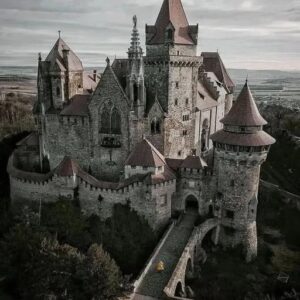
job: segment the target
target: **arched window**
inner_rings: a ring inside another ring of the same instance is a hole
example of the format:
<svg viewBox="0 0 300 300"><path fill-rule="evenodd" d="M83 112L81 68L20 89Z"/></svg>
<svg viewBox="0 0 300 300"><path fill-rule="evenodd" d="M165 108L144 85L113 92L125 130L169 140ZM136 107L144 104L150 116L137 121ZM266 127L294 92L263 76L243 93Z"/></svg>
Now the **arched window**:
<svg viewBox="0 0 300 300"><path fill-rule="evenodd" d="M201 143L201 151L203 151L203 152L207 150L208 136L209 127L208 123L208 119L205 119L203 122L202 126Z"/></svg>
<svg viewBox="0 0 300 300"><path fill-rule="evenodd" d="M151 134L155 134L155 121L154 119L151 123Z"/></svg>
<svg viewBox="0 0 300 300"><path fill-rule="evenodd" d="M111 118L111 133L116 134L120 134L121 132L121 117L117 109L115 107L112 111Z"/></svg>
<svg viewBox="0 0 300 300"><path fill-rule="evenodd" d="M160 133L161 132L160 123L159 121L156 121L156 133Z"/></svg>
<svg viewBox="0 0 300 300"><path fill-rule="evenodd" d="M56 96L59 97L61 96L61 91L59 86L57 86L56 91Z"/></svg>
<svg viewBox="0 0 300 300"><path fill-rule="evenodd" d="M101 112L100 121L100 132L103 133L110 133L110 113L106 106L104 107Z"/></svg>
<svg viewBox="0 0 300 300"><path fill-rule="evenodd" d="M134 95L133 94L134 98L134 104L136 105L138 98L138 87L136 83L135 83L133 87L133 91Z"/></svg>
<svg viewBox="0 0 300 300"><path fill-rule="evenodd" d="M161 132L161 122L155 118L155 119L152 120L151 125L151 134L160 134Z"/></svg>
<svg viewBox="0 0 300 300"><path fill-rule="evenodd" d="M121 116L117 108L109 109L105 105L101 111L100 118L100 133L109 134L121 134Z"/></svg>
<svg viewBox="0 0 300 300"><path fill-rule="evenodd" d="M168 40L173 40L173 30L172 29L168 29L167 32L167 36Z"/></svg>

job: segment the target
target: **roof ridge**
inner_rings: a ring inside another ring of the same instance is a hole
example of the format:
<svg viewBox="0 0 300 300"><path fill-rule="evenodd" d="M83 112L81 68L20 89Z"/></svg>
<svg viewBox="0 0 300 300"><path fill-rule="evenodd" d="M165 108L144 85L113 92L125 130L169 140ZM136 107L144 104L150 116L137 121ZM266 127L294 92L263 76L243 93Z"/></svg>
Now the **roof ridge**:
<svg viewBox="0 0 300 300"><path fill-rule="evenodd" d="M165 158L155 146L146 138L143 139L149 144L151 148L155 153L155 154L159 156L159 158L164 162L162 163L166 164L166 162Z"/></svg>

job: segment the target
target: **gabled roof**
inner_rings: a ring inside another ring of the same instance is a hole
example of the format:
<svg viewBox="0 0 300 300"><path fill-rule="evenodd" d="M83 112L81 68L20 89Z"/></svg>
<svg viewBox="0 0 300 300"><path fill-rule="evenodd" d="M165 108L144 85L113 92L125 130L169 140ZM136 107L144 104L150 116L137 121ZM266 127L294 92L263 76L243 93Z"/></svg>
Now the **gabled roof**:
<svg viewBox="0 0 300 300"><path fill-rule="evenodd" d="M259 112L256 104L254 100L247 81L244 86L235 103L229 112L221 121L224 125L247 126L262 126L267 124L266 120L261 116Z"/></svg>
<svg viewBox="0 0 300 300"><path fill-rule="evenodd" d="M152 44L163 44L165 40L165 33L168 26L172 26L175 30L174 35L174 43L176 44L193 45L194 43L190 35L190 30L188 21L184 10L182 5L181 0L164 0L161 9L154 27L155 33L152 39L147 43Z"/></svg>
<svg viewBox="0 0 300 300"><path fill-rule="evenodd" d="M83 71L83 67L81 62L79 58L76 55L69 47L61 38L59 38L48 55L45 61L46 61L50 63L50 68L54 69L56 64L61 70L61 71L65 71L67 68L63 58L63 50L67 50L69 51L68 58L68 63L69 71Z"/></svg>
<svg viewBox="0 0 300 300"><path fill-rule="evenodd" d="M158 167L166 165L166 162L164 157L148 140L144 138L142 141L137 144L129 156L125 164L126 165L136 166L151 167Z"/></svg>
<svg viewBox="0 0 300 300"><path fill-rule="evenodd" d="M218 52L204 52L200 55L203 57L203 62L204 70L207 72L213 72L221 83L222 83L227 90L232 93L234 89L235 85L231 78L230 77Z"/></svg>
<svg viewBox="0 0 300 300"><path fill-rule="evenodd" d="M99 94L100 92L105 86L110 85L112 84L110 75L118 87L120 92L122 93L125 99L128 106L130 106L129 104L129 100L124 89L121 84L112 67L110 64L110 61L107 57L107 65L103 73L94 93L95 94Z"/></svg>
<svg viewBox="0 0 300 300"><path fill-rule="evenodd" d="M78 164L69 157L66 156L63 160L58 166L55 170L54 173L55 174L62 177L70 177L78 174L78 172L80 168Z"/></svg>
<svg viewBox="0 0 300 300"><path fill-rule="evenodd" d="M63 109L60 114L60 115L65 116L88 116L88 111L89 113L88 107L90 96L91 95L83 95L77 94L72 97L70 101L70 104Z"/></svg>

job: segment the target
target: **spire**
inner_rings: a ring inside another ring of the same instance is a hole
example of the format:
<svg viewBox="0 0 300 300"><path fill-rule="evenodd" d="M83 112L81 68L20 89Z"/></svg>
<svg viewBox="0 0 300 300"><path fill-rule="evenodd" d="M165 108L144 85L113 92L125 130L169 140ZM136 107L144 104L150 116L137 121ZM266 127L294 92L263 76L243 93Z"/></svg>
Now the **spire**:
<svg viewBox="0 0 300 300"><path fill-rule="evenodd" d="M181 0L164 0L161 9L154 27L155 27L155 34L151 40L149 44L163 44L165 40L166 32L167 28L173 27L174 31L174 37L173 41L175 44L192 45L196 43L192 38L190 34L190 27L182 4Z"/></svg>
<svg viewBox="0 0 300 300"><path fill-rule="evenodd" d="M246 80L245 84L235 103L232 108L229 112L221 121L224 125L243 126L262 126L268 124L260 114L248 84L248 80Z"/></svg>
<svg viewBox="0 0 300 300"><path fill-rule="evenodd" d="M129 59L138 59L142 57L143 53L142 49L140 45L140 40L139 33L137 27L137 19L136 14L133 18L133 28L131 36L131 42L130 47L128 50L128 55Z"/></svg>

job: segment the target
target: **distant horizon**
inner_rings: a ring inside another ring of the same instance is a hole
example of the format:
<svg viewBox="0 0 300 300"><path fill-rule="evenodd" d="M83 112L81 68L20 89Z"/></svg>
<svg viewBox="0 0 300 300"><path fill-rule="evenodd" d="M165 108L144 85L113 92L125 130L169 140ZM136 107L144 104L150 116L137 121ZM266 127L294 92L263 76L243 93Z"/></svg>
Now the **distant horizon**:
<svg viewBox="0 0 300 300"><path fill-rule="evenodd" d="M61 30L61 36L70 47L80 58L86 67L105 66L105 57L125 57L130 43L132 24L132 16L137 15L142 47L145 52L145 24L154 24L162 4L163 0L111 0L107 2L102 0L92 0L85 2L78 0L70 0L66 1L56 0L41 1L37 0L1 0L0 7L0 66L34 66L37 61L39 51L44 59L50 51L58 37L58 30ZM232 69L300 71L300 2L296 0L285 1L279 0L182 0L190 25L199 24L199 41L198 52L219 52L226 67Z"/></svg>
<svg viewBox="0 0 300 300"><path fill-rule="evenodd" d="M257 69L241 68L237 68L225 66L227 70L231 70L248 71L256 71L261 72L265 71L272 72L283 72L296 73L300 73L300 69ZM0 68L36 68L39 66L35 65L0 65ZM102 64L104 65L93 65L83 66L84 69L100 68L104 68L105 70L106 64Z"/></svg>

